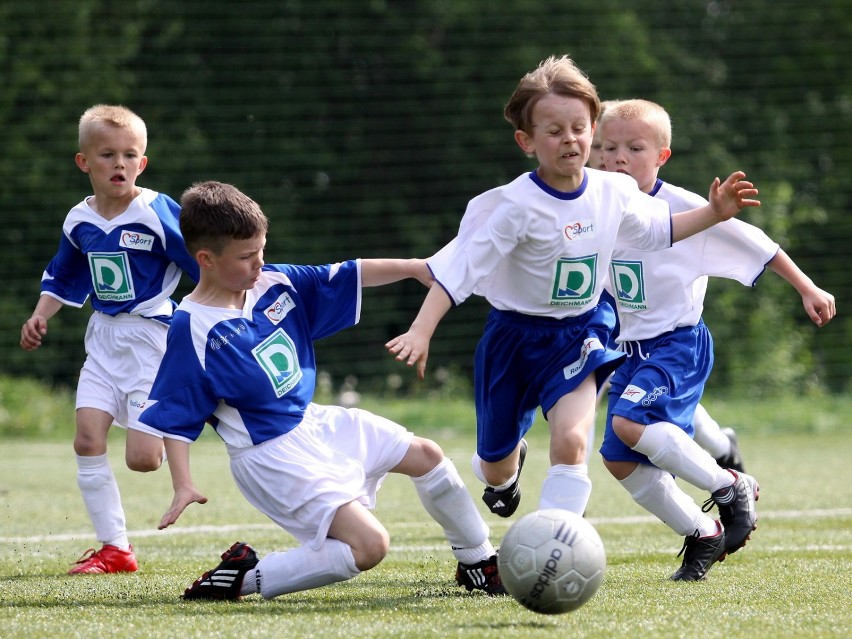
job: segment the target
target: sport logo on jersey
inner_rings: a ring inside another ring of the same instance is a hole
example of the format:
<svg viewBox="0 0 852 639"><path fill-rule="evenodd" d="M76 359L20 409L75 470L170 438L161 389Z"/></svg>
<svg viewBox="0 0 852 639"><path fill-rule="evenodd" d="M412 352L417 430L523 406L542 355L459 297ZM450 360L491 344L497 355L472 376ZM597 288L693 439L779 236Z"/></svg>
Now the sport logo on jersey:
<svg viewBox="0 0 852 639"><path fill-rule="evenodd" d="M566 225L564 229L564 233L567 239L571 240L582 239L589 239L595 237L595 226L593 222L589 221L579 221Z"/></svg>
<svg viewBox="0 0 852 639"><path fill-rule="evenodd" d="M88 257L95 295L102 301L123 301L135 299L135 292L127 254L123 252L118 253L89 253Z"/></svg>
<svg viewBox="0 0 852 639"><path fill-rule="evenodd" d="M557 261L550 305L557 306L582 306L592 300L595 290L597 254L576 258L561 258Z"/></svg>
<svg viewBox="0 0 852 639"><path fill-rule="evenodd" d="M645 295L643 269L642 261L626 261L613 259L611 262L612 284L615 290L615 296L618 303L622 308L633 310L647 310L648 306Z"/></svg>
<svg viewBox="0 0 852 639"><path fill-rule="evenodd" d="M154 236L142 233L130 231L124 231L121 235L119 243L121 247L148 251L152 250L154 242Z"/></svg>
<svg viewBox="0 0 852 639"><path fill-rule="evenodd" d="M288 292L285 292L280 295L273 304L268 307L264 312L265 316L274 324L276 324L283 320L291 309L295 308L295 303Z"/></svg>
<svg viewBox="0 0 852 639"><path fill-rule="evenodd" d="M277 397L281 397L294 387L303 377L295 345L283 330L279 328L260 344L251 350L253 355L267 376Z"/></svg>

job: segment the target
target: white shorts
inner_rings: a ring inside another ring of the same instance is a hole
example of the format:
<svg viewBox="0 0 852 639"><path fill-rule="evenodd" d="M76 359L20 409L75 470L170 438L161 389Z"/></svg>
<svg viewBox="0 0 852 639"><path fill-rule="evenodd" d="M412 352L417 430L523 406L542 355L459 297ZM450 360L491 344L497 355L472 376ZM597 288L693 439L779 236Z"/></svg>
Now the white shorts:
<svg viewBox="0 0 852 639"><path fill-rule="evenodd" d="M317 550L325 542L333 518L339 507L356 500L368 508L374 508L377 492L386 474L401 462L409 448L413 434L398 424L364 410L310 404L300 425L290 432L256 446L238 449L229 448L231 470L238 487L249 502L301 542Z"/></svg>
<svg viewBox="0 0 852 639"><path fill-rule="evenodd" d="M142 431L162 438L162 434L139 421L165 350L168 327L160 322L134 315L123 314L113 317L96 311L89 320L85 338L85 345L87 356L81 371L77 388L76 408L96 408L112 415L116 425Z"/></svg>

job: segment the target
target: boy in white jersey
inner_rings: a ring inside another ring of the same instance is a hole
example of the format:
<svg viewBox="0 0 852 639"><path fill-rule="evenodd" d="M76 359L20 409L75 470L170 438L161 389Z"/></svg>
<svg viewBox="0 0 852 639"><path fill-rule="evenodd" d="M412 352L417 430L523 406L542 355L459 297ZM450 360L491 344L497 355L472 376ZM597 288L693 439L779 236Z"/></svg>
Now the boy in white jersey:
<svg viewBox="0 0 852 639"><path fill-rule="evenodd" d="M174 306L170 296L176 288L183 270L197 281L198 267L186 250L178 226L179 205L167 196L135 185L146 166L147 131L143 120L124 106L96 105L83 114L79 123L79 151L74 158L79 169L88 175L94 192L71 210L64 221L58 252L45 269L41 284L41 295L31 316L22 327L20 347L31 352L41 346L49 321L63 305L81 307L90 296L93 312L85 335L86 358L77 385L75 450L78 468L77 482L101 548L88 550L68 574L89 574L137 571L138 565L128 537L119 491L107 457L107 433L113 422L126 428L126 463L130 469L143 472L156 470L164 459L162 437L138 421L166 345L166 333Z"/></svg>
<svg viewBox="0 0 852 639"><path fill-rule="evenodd" d="M363 410L313 404L316 370L313 342L359 322L362 287L385 285L411 276L428 285L432 280L424 260L355 260L323 266L263 265L268 220L255 202L231 185L207 181L192 187L183 195L180 224L185 240L201 269L199 285L180 304L169 332L168 347L141 420L163 433L176 495L159 528L171 526L190 503L207 501L194 487L189 472L189 447L209 420L227 446L234 478L246 499L299 541L301 546L285 552L271 552L259 560L251 546L239 541L222 555L222 562L186 589L184 599L237 599L253 592L269 598L350 579L378 564L388 552L389 534L371 512L379 485L388 471L409 475L427 512L441 525L458 563L456 579L459 586L504 595L487 527L454 466L435 442L415 436L400 425Z"/></svg>
<svg viewBox="0 0 852 639"><path fill-rule="evenodd" d="M696 408L693 422L694 430L694 440L714 457L720 466L742 472L746 471L735 431L730 427L723 428L711 417L703 405L699 404ZM589 159L586 166L602 170L606 170L603 154L602 135L602 128L597 126L594 134ZM608 382L599 389L598 396L598 407L610 388ZM617 100L602 101L598 122L608 106L616 104ZM602 299L615 307L615 301L606 289L602 295ZM618 336L619 326L617 317L612 337L613 344ZM594 426L590 432L590 446L587 453L591 454L591 444L594 440Z"/></svg>
<svg viewBox="0 0 852 639"><path fill-rule="evenodd" d="M806 311L817 326L823 326L835 316L834 296L818 288L773 241L757 228L733 218L661 251L641 252L622 245L615 248L611 259L610 282L621 322L618 340L629 357L612 375L606 431L601 449L606 467L638 503L685 537L682 565L670 579L688 581L702 580L711 566L742 547L757 524L755 506L760 490L754 477L723 468L692 439L694 413L713 363L712 338L701 318L708 276L727 277L751 287L767 266L784 278L800 293ZM609 107L600 120L606 169L632 176L642 191L669 203L673 213L703 205L702 197L660 181L656 174L670 156L671 125L668 115L661 106L644 100L625 100ZM711 493L704 510L717 505L721 523L712 519L676 484L673 475Z"/></svg>
<svg viewBox="0 0 852 639"><path fill-rule="evenodd" d="M524 436L540 406L550 426L550 468L541 490L539 507L584 512L591 493L586 454L588 434L594 418L596 389L625 356L607 347L615 316L609 304L599 304L607 267L616 241L647 250L659 249L734 215L744 206L758 205L752 183L742 181L744 174L735 172L722 184L717 178L709 191L712 204L670 217L667 205L643 194L627 176L586 168L600 103L594 86L569 57L551 57L522 78L503 113L515 129L514 139L523 151L538 160L538 169L471 200L456 238L428 261L436 280L408 332L386 343L389 351L423 376L431 337L444 313L474 293L482 295L493 305L475 357L475 398L477 417L477 447L472 470L486 485L483 499L493 513L508 518L517 508L520 498L518 478L526 450Z"/></svg>

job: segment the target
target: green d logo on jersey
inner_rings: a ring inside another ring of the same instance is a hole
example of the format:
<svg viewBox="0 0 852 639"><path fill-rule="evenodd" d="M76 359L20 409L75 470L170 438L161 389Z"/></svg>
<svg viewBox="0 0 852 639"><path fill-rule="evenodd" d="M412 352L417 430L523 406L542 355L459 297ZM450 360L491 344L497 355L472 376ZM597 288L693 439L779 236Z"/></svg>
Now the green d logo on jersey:
<svg viewBox="0 0 852 639"><path fill-rule="evenodd" d="M252 353L266 374L270 381L277 397L281 397L294 387L301 379L303 375L299 363L295 345L282 329L278 329L260 344L253 349Z"/></svg>
<svg viewBox="0 0 852 639"><path fill-rule="evenodd" d="M628 309L641 310L647 309L647 301L645 296L643 270L641 261L633 261L611 260L612 281L618 305Z"/></svg>
<svg viewBox="0 0 852 639"><path fill-rule="evenodd" d="M595 291L597 254L579 258L560 258L556 264L556 269L550 304L554 306L583 306L591 300Z"/></svg>
<svg viewBox="0 0 852 639"><path fill-rule="evenodd" d="M127 255L123 252L116 253L90 253L88 256L95 294L98 299L105 301L123 301L135 299L135 293Z"/></svg>

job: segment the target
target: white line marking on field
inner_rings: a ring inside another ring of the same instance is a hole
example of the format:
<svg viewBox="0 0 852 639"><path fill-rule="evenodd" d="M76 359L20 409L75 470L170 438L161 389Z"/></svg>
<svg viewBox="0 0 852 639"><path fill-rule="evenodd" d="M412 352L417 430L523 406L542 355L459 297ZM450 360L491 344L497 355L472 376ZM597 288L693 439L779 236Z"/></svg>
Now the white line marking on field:
<svg viewBox="0 0 852 639"><path fill-rule="evenodd" d="M277 525L270 523L251 524L205 525L169 528L165 530L148 529L128 531L130 539L206 533L219 533L242 532L252 530L278 530ZM852 508L837 508L794 511L759 511L759 520L814 518L839 518L852 516ZM41 543L53 541L60 542L91 539L91 532L83 532L29 536L0 537L0 544ZM593 525L631 525L656 522L656 518L650 515L636 515L636 516L588 518ZM389 529L419 528L424 526L424 522L394 522L388 525ZM846 549L846 546L830 546L814 545L803 549L808 550L821 550ZM426 549L427 547L405 546L404 550L415 549ZM513 521L508 520L502 526L507 528ZM442 549L446 546L430 547L429 549Z"/></svg>

